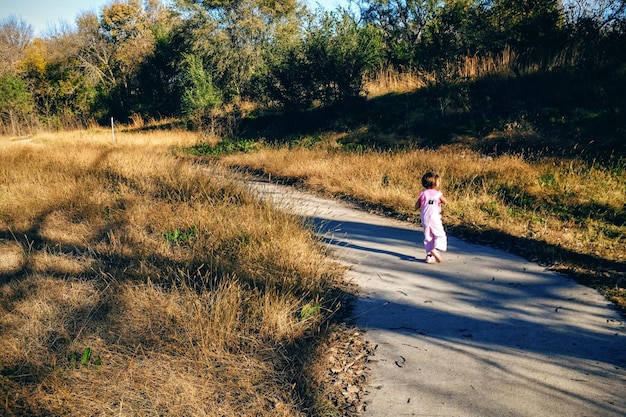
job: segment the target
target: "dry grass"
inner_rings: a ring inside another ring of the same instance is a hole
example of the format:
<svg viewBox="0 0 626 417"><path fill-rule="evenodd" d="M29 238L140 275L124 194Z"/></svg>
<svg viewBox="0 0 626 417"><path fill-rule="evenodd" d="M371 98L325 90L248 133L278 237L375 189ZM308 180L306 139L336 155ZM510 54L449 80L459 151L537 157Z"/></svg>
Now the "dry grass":
<svg viewBox="0 0 626 417"><path fill-rule="evenodd" d="M444 221L457 235L504 247L577 276L585 282L600 288L625 307L622 288L626 286L624 264L626 257L626 229L624 209L626 205L626 170L619 166L600 166L576 160L529 159L519 155L504 155L493 159L460 147L444 148L437 150L411 150L392 152L346 152L336 149L335 144L321 143L315 148L265 148L256 153L225 156L222 161L232 166L245 167L270 174L275 178L295 180L314 190L349 198L417 222L418 218L412 207L421 188L420 177L427 169L435 169L443 176L444 192L450 202L445 210Z"/></svg>
<svg viewBox="0 0 626 417"><path fill-rule="evenodd" d="M476 79L495 74L529 74L548 69L575 65L580 60L579 53L576 48L566 49L555 55L542 61L526 62L523 57L507 46L499 53L481 55L465 56L460 57L456 62L449 62L446 67L440 69L436 72L414 71L400 71L390 68L381 69L370 78L365 81L364 88L370 98L392 93L398 94L412 92L418 89L431 86L441 81Z"/></svg>
<svg viewBox="0 0 626 417"><path fill-rule="evenodd" d="M170 147L194 144L198 137L187 132L117 133L114 144L107 129L40 135L25 141L0 140L0 325L0 414L9 416L92 415L227 416L292 416L304 413L299 382L301 358L291 354L294 347L306 342L324 319L323 313L302 321L299 310L308 303L320 303L323 311L334 306L331 294L342 272L324 256L313 236L297 219L254 200L239 182L233 181L215 164L198 165L173 155Z"/></svg>

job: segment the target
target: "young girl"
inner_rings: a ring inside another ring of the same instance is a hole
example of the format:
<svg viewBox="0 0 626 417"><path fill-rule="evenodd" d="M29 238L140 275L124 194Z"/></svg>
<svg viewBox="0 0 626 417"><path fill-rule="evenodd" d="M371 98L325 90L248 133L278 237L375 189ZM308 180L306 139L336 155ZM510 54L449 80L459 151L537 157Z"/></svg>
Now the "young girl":
<svg viewBox="0 0 626 417"><path fill-rule="evenodd" d="M415 210L421 210L420 217L424 232L424 242L426 253L425 263L443 262L440 252L447 251L447 238L442 224L441 215L441 204L446 204L447 200L439 189L441 181L438 174L428 171L422 178L422 184L425 189L420 194L415 204Z"/></svg>

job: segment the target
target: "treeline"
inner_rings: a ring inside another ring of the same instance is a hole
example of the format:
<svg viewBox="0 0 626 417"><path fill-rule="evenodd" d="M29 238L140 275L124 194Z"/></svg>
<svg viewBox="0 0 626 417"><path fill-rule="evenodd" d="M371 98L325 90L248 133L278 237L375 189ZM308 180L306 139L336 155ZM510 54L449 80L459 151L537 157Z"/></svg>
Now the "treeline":
<svg viewBox="0 0 626 417"><path fill-rule="evenodd" d="M473 75L460 70L469 57L476 62L496 62L496 57L508 56L507 69L518 76L527 71L548 71L565 65L592 74L623 69L626 61L626 2L622 0L423 0L354 0L348 8L312 10L300 0L177 0L166 5L159 0L120 0L105 5L98 14L85 13L77 17L73 25L57 28L35 39L31 25L14 15L0 22L0 133L19 135L42 129L66 129L117 120L177 118L197 127L207 126L224 109L243 109L242 103L293 110L328 104L363 95L365 81L384 69L430 75L426 78L435 84Z"/></svg>

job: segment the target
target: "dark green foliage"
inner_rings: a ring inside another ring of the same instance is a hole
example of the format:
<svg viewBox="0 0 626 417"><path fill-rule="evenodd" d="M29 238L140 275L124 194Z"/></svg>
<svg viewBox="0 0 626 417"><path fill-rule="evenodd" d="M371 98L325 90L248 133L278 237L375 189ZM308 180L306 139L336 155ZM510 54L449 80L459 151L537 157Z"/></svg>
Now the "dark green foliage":
<svg viewBox="0 0 626 417"><path fill-rule="evenodd" d="M137 79L138 109L137 113L155 117L164 116L168 117L178 115L181 108L181 84L174 82L178 77L178 68L181 55L178 51L182 48L180 37L160 25L152 29L156 41L153 54L149 56L139 70Z"/></svg>
<svg viewBox="0 0 626 417"><path fill-rule="evenodd" d="M254 78L254 84L258 86L258 91L267 96L269 100L277 101L286 109L300 109L309 107L313 101L314 93L313 87L314 83L313 77L309 73L310 65L300 43L282 46L280 50L268 55L266 59L268 66L266 72Z"/></svg>
<svg viewBox="0 0 626 417"><path fill-rule="evenodd" d="M495 48L499 48L508 45L519 51L555 51L563 46L561 31L564 24L564 17L560 0L495 0L487 12L488 20L490 24Z"/></svg>
<svg viewBox="0 0 626 417"><path fill-rule="evenodd" d="M0 124L10 127L13 134L20 134L22 125L27 124L32 112L33 108L32 98L25 81L18 77L9 75L0 76Z"/></svg>
<svg viewBox="0 0 626 417"><path fill-rule="evenodd" d="M362 93L364 76L382 64L382 40L377 29L369 25L359 26L352 16L344 13L326 13L307 29L302 40L285 45L281 50L267 55L268 69L265 77L267 81L267 91L270 99L278 101L288 110L305 109L316 103L326 105L358 96Z"/></svg>
<svg viewBox="0 0 626 417"><path fill-rule="evenodd" d="M403 0L391 2L384 0L360 0L359 4L363 20L381 28L387 48L387 61L398 67L413 67L430 71L441 71L460 57L488 53L495 53L509 47L536 59L565 47L566 37L563 29L565 17L559 0L497 0L491 1L475 0L440 2L425 0Z"/></svg>
<svg viewBox="0 0 626 417"><path fill-rule="evenodd" d="M357 0L360 10L360 14L364 22L380 28L383 37L387 52L386 58L389 63L397 67L417 67L421 65L420 58L416 52L423 39L427 25L432 22L439 3L431 0L401 0L397 1L377 0Z"/></svg>
<svg viewBox="0 0 626 417"><path fill-rule="evenodd" d="M184 54L181 78L181 113L188 118L200 125L203 119L207 117L212 109L221 105L221 96L213 84L211 75L205 70L202 58L192 54Z"/></svg>
<svg viewBox="0 0 626 417"><path fill-rule="evenodd" d="M319 26L314 27L308 32L304 48L308 63L311 76L314 80L313 88L317 91L317 97L322 103L327 104L359 96L363 87L364 76L376 69L382 64L382 39L378 30L371 25L359 26L352 16L347 13L337 14L331 13L325 15L321 20Z"/></svg>

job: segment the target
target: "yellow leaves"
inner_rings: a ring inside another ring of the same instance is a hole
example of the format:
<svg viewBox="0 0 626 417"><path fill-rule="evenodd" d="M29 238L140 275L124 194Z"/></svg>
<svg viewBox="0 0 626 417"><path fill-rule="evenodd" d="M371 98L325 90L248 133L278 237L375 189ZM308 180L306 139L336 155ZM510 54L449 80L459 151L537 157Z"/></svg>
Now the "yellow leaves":
<svg viewBox="0 0 626 417"><path fill-rule="evenodd" d="M36 38L26 49L23 59L17 64L21 72L33 74L38 77L42 77L45 73L48 61L48 53L45 42L40 38Z"/></svg>
<svg viewBox="0 0 626 417"><path fill-rule="evenodd" d="M101 27L107 34L109 39L114 47L114 54L115 58L121 65L122 71L128 74L132 73L138 66L152 51L154 47L154 36L150 29L151 27L152 18L148 12L143 9L140 1L135 0L126 2L115 2L103 8L101 18Z"/></svg>
<svg viewBox="0 0 626 417"><path fill-rule="evenodd" d="M146 28L141 26L141 21L144 20L140 2L136 1L130 1L127 3L115 2L103 8L101 22L102 27L110 33L111 37L115 40L124 40L137 34L137 32L143 32Z"/></svg>

